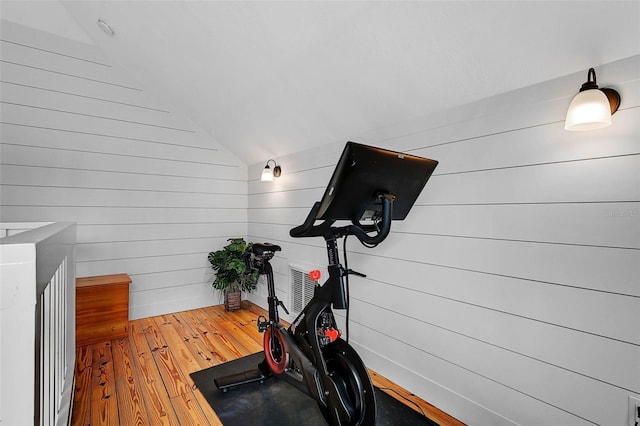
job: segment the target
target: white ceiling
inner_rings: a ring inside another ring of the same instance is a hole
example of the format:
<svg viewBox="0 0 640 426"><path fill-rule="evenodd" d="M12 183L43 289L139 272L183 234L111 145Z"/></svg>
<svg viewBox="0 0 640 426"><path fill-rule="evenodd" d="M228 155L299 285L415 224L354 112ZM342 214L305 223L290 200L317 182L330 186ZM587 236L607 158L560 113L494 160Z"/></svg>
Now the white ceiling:
<svg viewBox="0 0 640 426"><path fill-rule="evenodd" d="M91 39L149 89L188 114L194 121L249 164L328 143L347 141L362 133L582 70L593 66L640 54L640 1L550 1L448 1L352 1L74 1L62 0L62 5ZM101 17L115 29L114 38L100 32L95 22Z"/></svg>

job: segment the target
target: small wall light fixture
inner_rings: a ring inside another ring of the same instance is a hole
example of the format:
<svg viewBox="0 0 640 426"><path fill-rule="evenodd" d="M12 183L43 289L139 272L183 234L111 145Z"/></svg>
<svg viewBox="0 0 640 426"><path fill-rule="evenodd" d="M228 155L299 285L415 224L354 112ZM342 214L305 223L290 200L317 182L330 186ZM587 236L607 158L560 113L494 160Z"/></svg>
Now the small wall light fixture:
<svg viewBox="0 0 640 426"><path fill-rule="evenodd" d="M606 127L611 125L611 115L617 111L621 100L620 95L616 90L609 88L599 89L596 83L596 76L594 68L590 68L588 72L588 80L582 85L578 94L573 98L568 109L565 122L565 130L574 131L591 130Z"/></svg>
<svg viewBox="0 0 640 426"><path fill-rule="evenodd" d="M273 181L274 177L280 177L281 175L281 168L273 159L269 159L271 160L268 160L266 165L262 172L261 177L261 181ZM270 167L268 163L273 162L274 166L273 171Z"/></svg>

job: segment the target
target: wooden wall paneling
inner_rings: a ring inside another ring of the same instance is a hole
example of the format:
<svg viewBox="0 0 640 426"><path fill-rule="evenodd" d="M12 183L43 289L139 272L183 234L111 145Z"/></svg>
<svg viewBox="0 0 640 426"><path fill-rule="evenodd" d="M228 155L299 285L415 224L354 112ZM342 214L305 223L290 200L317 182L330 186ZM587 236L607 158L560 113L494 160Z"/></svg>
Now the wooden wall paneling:
<svg viewBox="0 0 640 426"><path fill-rule="evenodd" d="M78 235L82 236L81 242L103 242L126 241L155 240L165 240L189 238L210 237L246 235L246 223L242 222L241 216L237 222L212 222L207 224L195 223L161 224L149 223L151 224L121 224L101 226L97 225L78 226Z"/></svg>
<svg viewBox="0 0 640 426"><path fill-rule="evenodd" d="M59 44L51 44L49 48L42 48L42 41L28 40L17 40L13 34L6 35L3 33L2 41L3 60L10 62L15 62L35 67L46 67L57 72L83 76L90 76L95 80L113 85L122 86L140 91L142 90L125 77L113 71L113 67L98 51L95 55L84 50L75 53L74 50L84 43L65 41L69 48L60 48ZM25 37L30 38L25 32ZM88 54L89 58L83 56Z"/></svg>
<svg viewBox="0 0 640 426"><path fill-rule="evenodd" d="M72 215L80 225L94 225L147 224L178 224L186 222L197 223L213 223L212 218L217 222L236 222L246 214L246 210L239 208L208 208L150 207L110 207L107 215L103 206L51 206L20 204L22 205L6 205L4 211L9 216L19 213L24 221L33 221L42 216L42 212L46 210L47 217L52 221L62 221ZM29 208L25 213L25 207Z"/></svg>
<svg viewBox="0 0 640 426"><path fill-rule="evenodd" d="M139 90L120 86L115 86L79 77L52 73L42 69L35 70L15 63L2 62L3 86L8 92L8 97L3 99L3 105L11 114L2 118L5 122L45 128L50 130L87 132L87 135L117 135L119 129L135 129L133 124L141 112L144 116L149 111L158 112L157 122L168 118L171 123L172 117L161 109L152 107L153 103ZM18 87L29 91L31 97L52 97L56 101L62 99L56 108L48 107L53 101L46 103L27 103L30 99L16 99L18 94L14 94ZM114 104L120 107L130 108L132 111L121 119L117 116L102 115L103 104ZM63 105L73 101L92 101L89 109L83 109L78 106L64 109ZM153 122L149 122L147 126L141 124L136 132L164 127L168 130L172 128L169 123L152 126ZM81 119L88 119L96 123L98 129L92 129L82 123ZM30 115L20 116L20 111L28 111ZM121 137L134 138L139 135L128 136L122 132ZM146 118L140 118L138 123L144 123ZM123 125L129 122L129 127L116 125L119 123ZM115 128L104 127L109 124L114 124ZM42 121L36 119L41 117Z"/></svg>
<svg viewBox="0 0 640 426"><path fill-rule="evenodd" d="M47 187L51 186L64 187L89 188L148 191L220 194L246 195L246 184L242 179L217 179L209 177L172 176L156 174L146 174L141 171L124 172L92 170L79 167L65 169L57 166L19 165L8 164L4 163L0 170L0 174L3 184Z"/></svg>
<svg viewBox="0 0 640 426"><path fill-rule="evenodd" d="M576 135L570 132L559 132L564 123L557 122L505 133L483 135L472 139L463 137L445 142L437 138L433 140L434 146L426 145L422 148L410 150L412 154L429 157L441 161L435 173L439 174L454 173L464 171L492 169L522 165L542 164L567 161L575 161L593 158L616 156L638 153L638 142L630 134L630 129L637 123L640 113L636 107L621 111L614 116L616 120L615 125L601 132ZM496 121L502 117L495 117Z"/></svg>
<svg viewBox="0 0 640 426"><path fill-rule="evenodd" d="M247 214L249 223L264 223L286 225L293 227L301 224L304 218L301 219L301 215L309 213L311 207L275 207L273 208L249 208Z"/></svg>
<svg viewBox="0 0 640 426"><path fill-rule="evenodd" d="M72 92L56 89L57 85L52 85L50 81L47 87L23 84L15 80L19 77L14 75L16 70L10 72L11 82L7 81L0 82L3 93L3 101L16 104L41 108L53 111L65 111L83 113L89 110L91 115L100 117L129 120L133 117L139 122L166 128L185 128L185 130L195 130L185 125L184 120L167 110L162 109L153 102L142 99L137 92L132 104L125 99L120 101L121 96L116 97L103 93L101 97L81 93L91 92L90 86L85 90L79 91L80 87L74 87Z"/></svg>
<svg viewBox="0 0 640 426"><path fill-rule="evenodd" d="M355 304L351 307L354 322L376 321L375 330L410 344L423 352L456 365L481 376L488 377L505 386L556 407L561 407L565 410L584 419L589 419L598 424L605 424L616 418L620 419L626 405L624 396L630 391L594 380L587 376L576 374L535 359L494 346L488 345L481 341L420 322L419 327L420 333L413 332L417 325L409 322L403 327L396 327L402 314L392 313L387 310L375 310L376 317L373 321L370 313L358 310L359 306ZM544 343L546 335L526 334L527 329L523 329L521 338L536 339ZM593 405L591 398L599 401L602 405ZM557 341L550 338L549 343L553 344ZM548 419L551 424L561 424ZM488 329L494 326L487 324ZM527 370L526 375L520 373ZM511 330L518 330L517 326ZM469 315L468 319L475 318Z"/></svg>
<svg viewBox="0 0 640 426"><path fill-rule="evenodd" d="M167 265L164 269L152 272L132 274L132 279L131 292L145 291L166 290L183 286L198 286L209 281L209 278L213 276L211 269L203 265L199 268L181 269L171 269L174 265Z"/></svg>
<svg viewBox="0 0 640 426"><path fill-rule="evenodd" d="M302 223L306 217L308 211L304 212L304 208L311 209L313 203L321 198L324 189L314 188L292 191L288 193L282 192L275 192L252 194L248 195L249 200L249 205L260 205L264 208L303 207L302 211L299 212L300 216L300 223Z"/></svg>
<svg viewBox="0 0 640 426"><path fill-rule="evenodd" d="M0 35L3 40L35 47L47 51L56 52L63 55L68 55L74 57L78 57L100 63L105 63L102 53L96 50L92 45L65 38L65 43L61 45L57 37L51 38L49 32L35 31L31 28L13 22L3 20Z"/></svg>
<svg viewBox="0 0 640 426"><path fill-rule="evenodd" d="M417 203L462 204L512 203L577 202L616 202L637 200L640 194L640 190L636 184L640 165L640 155L622 157L606 158L567 163L466 173L433 176L429 183L429 191L425 191L418 199ZM612 169L618 171L614 174L610 173Z"/></svg>
<svg viewBox="0 0 640 426"><path fill-rule="evenodd" d="M113 78L105 78L104 74L113 76L112 68L98 66L87 72L78 72L75 68L85 62L56 56L55 61L44 63L37 63L26 61L22 58L12 60L3 56L2 69L7 77L17 77L9 79L9 83L16 83L37 88L45 88L50 87L48 79L53 76L61 81L73 82L80 85L82 84L91 85L104 91L112 91L118 93L140 94L144 91L134 83L124 83ZM61 94L68 90L60 90ZM21 79L20 74L26 74ZM79 93L71 91L68 93ZM28 48L23 50L27 52Z"/></svg>
<svg viewBox="0 0 640 426"><path fill-rule="evenodd" d="M616 212L622 212L632 207L627 203L579 203L531 204L463 205L437 205L415 206L405 221L394 223L391 228L398 233L412 233L523 241L594 246L630 248L640 248L640 229L634 227L634 219L632 215L615 217ZM582 232L589 228L592 232Z"/></svg>
<svg viewBox="0 0 640 426"><path fill-rule="evenodd" d="M395 291L407 289L427 297L442 298L445 303L458 303L510 314L598 336L605 336L627 342L638 342L638 338L632 327L626 327L621 324L633 324L637 320L639 299L635 297L530 280L526 279L459 269L444 266L350 253L349 258L353 268L366 274L367 280L354 280L354 289L368 290L369 280L385 284L390 287L383 292L391 294Z"/></svg>
<svg viewBox="0 0 640 426"><path fill-rule="evenodd" d="M144 257L149 255L160 256L169 256L183 254L207 253L213 250L212 247L219 247L228 240L224 237L214 237L212 238L174 239L168 244L159 244L155 241L110 242L104 243L82 243L82 250L78 250L77 262L83 262L96 261L102 259L115 259L137 257Z"/></svg>
<svg viewBox="0 0 640 426"><path fill-rule="evenodd" d="M637 250L581 246L568 246L549 244L469 238L454 238L445 236L404 234L400 237L394 233L390 238L390 244L378 246L371 255L387 257L448 267L527 279L555 284L594 289L616 293L639 296L636 278L639 271ZM364 250L356 246L355 250L364 254Z"/></svg>
<svg viewBox="0 0 640 426"><path fill-rule="evenodd" d="M180 129L191 133L195 131L187 127L180 127L180 121L168 111L144 105L141 101L140 95L136 94L137 104L117 100L115 93L108 97L100 97L89 94L82 94L90 91L90 85L99 85L99 82L85 81L88 91L80 90L78 86L71 92L58 89L49 82L46 86L37 83L27 84L21 83L16 71L23 71L19 68L14 65L6 69L8 79L1 82L0 86L3 91L3 104L13 107L17 110L23 109L30 109L36 114L48 114L53 117L68 117L69 123L63 122L64 125L75 124L75 119L82 117L90 119L105 120L124 123L136 123L144 128L146 127L164 129ZM42 72L45 75L56 75Z"/></svg>
<svg viewBox="0 0 640 426"><path fill-rule="evenodd" d="M2 154L5 159L13 159L12 164L22 164L30 166L53 167L60 167L68 169L82 168L91 170L139 173L143 170L149 174L158 174L204 178L239 179L244 178L244 173L239 165L232 164L228 165L204 164L172 159L140 158L127 155L61 150L49 148L18 146L5 143L2 147Z"/></svg>
<svg viewBox="0 0 640 426"><path fill-rule="evenodd" d="M460 415L458 419L466 424L490 424L496 426L513 426L515 423L504 416L497 413L491 412L477 402L466 398L446 388L413 370L408 369L392 360L372 351L367 347L352 341L352 345L361 356L367 359L367 365L371 370L374 366L384 369L390 374L397 378L399 382L407 383L411 385L415 392L426 396L430 399L430 403L443 411L451 412L456 411ZM484 389L490 389L496 395L513 400L512 395L498 389L497 391L489 386ZM525 398L520 401L513 401L519 403L518 407L527 408L533 404ZM536 413L540 423L544 423L544 410L537 409ZM451 376L450 370L445 367L439 370L448 377ZM470 377L470 387L475 385L475 378ZM396 342L390 341L389 345L394 346ZM354 323L354 330L360 325ZM459 409L464 406L464 410Z"/></svg>
<svg viewBox="0 0 640 426"><path fill-rule="evenodd" d="M35 140L26 138L30 133L45 132L60 149L71 149L77 139L85 138L81 146L108 152L109 148L118 153L116 148L123 147L124 152L135 152L136 148L145 146L153 151L159 150L168 151L173 150L179 158L187 156L193 161L203 160L193 152L198 152L216 160L218 164L240 164L234 155L220 147L218 143L212 140L205 133L199 133L195 130L187 130L194 124L186 123L185 129L175 128L130 120L135 114L126 114L127 120L107 116L89 115L85 113L70 111L52 111L41 107L3 102L3 108L8 112L3 116L4 134L11 137L12 143L37 144Z"/></svg>
<svg viewBox="0 0 640 426"><path fill-rule="evenodd" d="M63 99L86 99L126 106L131 106L141 109L148 109L152 111L170 113L162 106L158 105L143 92L131 88L100 83L99 81L94 81L81 75L57 72L46 67L37 68L16 62L7 62L3 60L0 64L0 69L3 74L4 87L16 86L42 93L48 92L57 94Z"/></svg>
<svg viewBox="0 0 640 426"><path fill-rule="evenodd" d="M517 314L502 312L483 307L435 297L425 294L375 282L368 282L366 287L354 285L351 292L353 300L352 309L356 311L355 305L368 314L382 310L404 315L423 324L420 333L426 333L426 327L436 327L440 331L464 336L491 346L586 376L607 384L616 383L618 387L627 391L636 391L640 389L640 379L618 368L619 365L628 365L640 356L640 350L634 340L626 342L612 338L591 334L545 321L536 320ZM380 326L377 318L371 321L371 327L378 330ZM610 359L612 363L606 365L601 362L603 357ZM447 341L443 337L439 341Z"/></svg>
<svg viewBox="0 0 640 426"><path fill-rule="evenodd" d="M201 268L208 266L206 257L207 253L176 254L167 256L144 256L131 258L111 259L108 260L108 265L103 265L107 262L100 260L89 262L82 262L82 264L78 265L79 269L85 268L91 271L92 275L105 275L100 273L102 268L110 270L127 270L131 274L140 274L157 272L161 271L168 266L168 261L170 261L170 267L176 270L184 270Z"/></svg>
<svg viewBox="0 0 640 426"><path fill-rule="evenodd" d="M263 205L263 208L290 208L301 209L300 213L310 210L314 202L321 200L325 187L308 187L283 191L275 190L266 192L252 193L248 195L254 200L251 204Z"/></svg>
<svg viewBox="0 0 640 426"><path fill-rule="evenodd" d="M133 289L130 295L130 320L149 317L164 312L177 312L193 309L189 306L204 307L223 303L222 296L212 288L211 282L204 278L191 283L177 281L176 276L180 279L191 270L184 273L177 272L171 273L159 273L152 275L163 281L160 287L143 290ZM151 277L138 275L131 277L134 281L139 278L145 278L145 286ZM171 285L166 283L171 281Z"/></svg>
<svg viewBox="0 0 640 426"><path fill-rule="evenodd" d="M444 411L458 414L458 419L468 424L514 425L519 424L554 424L570 426L583 426L589 423L582 419L506 386L490 378L466 369L447 360L426 354L410 344L368 328L362 330L359 323L352 321L351 326L352 332L360 337L351 343L366 361L368 367L397 378L398 384L405 383L421 394L425 400L430 401ZM387 348L382 354L369 349L374 342ZM457 389L464 389L464 393L457 393Z"/></svg>
<svg viewBox="0 0 640 426"><path fill-rule="evenodd" d="M240 194L201 194L170 192L111 190L84 188L26 187L4 186L5 196L12 199L16 205L66 206L82 199L82 203L77 207L104 207L137 208L210 209L224 211L230 208L246 209L246 198Z"/></svg>
<svg viewBox="0 0 640 426"><path fill-rule="evenodd" d="M103 56L96 47L48 35L38 31L3 21L2 30L2 121L1 172L2 184L1 213L4 220L62 220L79 222L77 275L84 276L132 271L132 294L143 292L145 297L132 297L131 316L171 312L175 307L186 309L217 301L208 284L206 253L223 244L228 237L246 235L246 166L184 116L146 92L122 70ZM164 248L173 246L181 247L181 252ZM202 241L209 241L212 246L202 247ZM188 248L191 241L196 248Z"/></svg>
<svg viewBox="0 0 640 426"><path fill-rule="evenodd" d="M44 127L48 129L68 131L94 136L105 135L143 142L156 142L159 147L172 147L169 142L177 139L188 140L195 131L188 128L174 128L160 124L148 123L140 121L135 121L135 116L129 115L124 118L102 116L86 112L48 109L34 105L11 103L3 100L3 120L27 127L31 126Z"/></svg>
<svg viewBox="0 0 640 426"><path fill-rule="evenodd" d="M7 144L45 149L111 155L120 155L141 158L150 158L174 160L184 162L219 165L238 164L218 149L214 148L203 148L196 146L191 146L183 135L179 135L179 139L169 137L164 130L160 136L147 136L133 137L130 132L97 133L94 126L90 126L91 130L80 130L66 119L64 128L56 119L57 127L44 127L40 120L38 127L32 124L11 122L5 121L2 127L2 136ZM30 111L15 111L14 113L20 116ZM86 121L86 117L71 117L76 120ZM15 106L4 104L3 111ZM2 114L6 121L8 114ZM35 114L41 113L34 110Z"/></svg>
<svg viewBox="0 0 640 426"><path fill-rule="evenodd" d="M245 217L246 210L240 208L228 209L217 209L169 208L163 209L159 207L110 207L110 213L106 213L103 206L86 207L80 206L43 206L15 205L6 205L3 210L6 217L13 217L20 216L22 221L32 222L37 221L45 213L50 221L62 221L66 218L74 217L81 226L152 225L177 225L191 222L195 224L232 223L237 223ZM204 233L198 238L207 237Z"/></svg>

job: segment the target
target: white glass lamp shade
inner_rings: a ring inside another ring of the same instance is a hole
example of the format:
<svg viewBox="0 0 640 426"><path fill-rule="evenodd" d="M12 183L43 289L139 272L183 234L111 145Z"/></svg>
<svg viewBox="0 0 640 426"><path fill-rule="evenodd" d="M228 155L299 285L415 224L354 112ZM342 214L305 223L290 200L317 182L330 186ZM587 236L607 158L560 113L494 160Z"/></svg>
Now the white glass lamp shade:
<svg viewBox="0 0 640 426"><path fill-rule="evenodd" d="M274 179L273 173L268 164L263 170L261 176L261 181L273 181Z"/></svg>
<svg viewBox="0 0 640 426"><path fill-rule="evenodd" d="M602 128L611 125L611 108L610 103L605 93L598 89L591 89L579 92L573 99L567 112L565 123L565 130L572 131L592 130Z"/></svg>

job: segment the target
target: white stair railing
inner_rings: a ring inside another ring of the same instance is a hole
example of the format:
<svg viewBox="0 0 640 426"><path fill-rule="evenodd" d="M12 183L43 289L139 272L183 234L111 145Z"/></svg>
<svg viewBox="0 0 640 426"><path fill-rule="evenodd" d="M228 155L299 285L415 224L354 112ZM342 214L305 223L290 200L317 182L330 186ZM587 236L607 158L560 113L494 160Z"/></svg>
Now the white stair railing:
<svg viewBox="0 0 640 426"><path fill-rule="evenodd" d="M76 225L68 223L52 223L0 239L0 425L65 425L69 423L71 411L73 387L73 373L75 358L75 255ZM12 229L11 224L0 224L1 230Z"/></svg>

